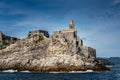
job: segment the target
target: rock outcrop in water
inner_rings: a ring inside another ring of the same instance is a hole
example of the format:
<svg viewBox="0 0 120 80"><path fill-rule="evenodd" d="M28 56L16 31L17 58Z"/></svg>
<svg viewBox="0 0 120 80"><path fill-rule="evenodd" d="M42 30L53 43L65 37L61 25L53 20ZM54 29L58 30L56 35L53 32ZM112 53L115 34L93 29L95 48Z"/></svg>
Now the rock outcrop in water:
<svg viewBox="0 0 120 80"><path fill-rule="evenodd" d="M4 49L0 50L0 70L6 70L10 69L22 71L24 70L35 71L45 72L54 71L82 71L89 69L96 70L107 70L107 68L103 66L100 65L96 59L96 50L90 47L85 46L83 45L83 41L77 36L77 32L75 29L73 21L71 21L69 26L71 27L67 30L62 30L54 32L53 33L50 37L47 31L40 30L34 31L30 31L27 38L20 40L16 41L15 43L8 46Z"/></svg>

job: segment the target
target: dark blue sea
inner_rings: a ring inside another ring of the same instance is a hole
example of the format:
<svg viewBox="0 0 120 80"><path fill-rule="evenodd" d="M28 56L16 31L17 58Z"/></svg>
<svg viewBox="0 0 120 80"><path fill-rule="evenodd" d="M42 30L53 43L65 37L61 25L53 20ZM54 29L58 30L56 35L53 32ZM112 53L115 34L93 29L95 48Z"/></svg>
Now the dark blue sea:
<svg viewBox="0 0 120 80"><path fill-rule="evenodd" d="M120 66L114 66L110 68L112 69L111 70L106 72L89 72L73 73L37 73L21 72L11 72L13 73L9 72L0 72L0 80L120 80Z"/></svg>

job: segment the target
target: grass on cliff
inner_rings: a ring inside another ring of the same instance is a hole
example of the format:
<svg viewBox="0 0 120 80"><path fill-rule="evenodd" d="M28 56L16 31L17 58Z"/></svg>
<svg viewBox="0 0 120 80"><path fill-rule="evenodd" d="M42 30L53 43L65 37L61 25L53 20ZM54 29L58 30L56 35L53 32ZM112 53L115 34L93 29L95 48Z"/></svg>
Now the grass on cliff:
<svg viewBox="0 0 120 80"><path fill-rule="evenodd" d="M45 38L41 35L39 35L39 37L38 41L43 41L44 39Z"/></svg>

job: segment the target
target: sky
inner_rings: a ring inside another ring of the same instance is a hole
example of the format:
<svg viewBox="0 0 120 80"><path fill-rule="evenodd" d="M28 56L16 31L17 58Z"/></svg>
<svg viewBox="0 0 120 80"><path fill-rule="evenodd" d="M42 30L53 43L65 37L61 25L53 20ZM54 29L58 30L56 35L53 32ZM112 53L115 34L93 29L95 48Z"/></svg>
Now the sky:
<svg viewBox="0 0 120 80"><path fill-rule="evenodd" d="M52 31L56 31L69 28L69 22L72 18L74 20L76 31L77 29L77 33L83 41L85 46L89 46L95 48L97 53L97 57L120 57L120 0L0 0L0 31L1 31L7 35L14 36L12 37L17 37L22 39L26 37L29 31L38 30L38 29L47 30L51 35Z"/></svg>

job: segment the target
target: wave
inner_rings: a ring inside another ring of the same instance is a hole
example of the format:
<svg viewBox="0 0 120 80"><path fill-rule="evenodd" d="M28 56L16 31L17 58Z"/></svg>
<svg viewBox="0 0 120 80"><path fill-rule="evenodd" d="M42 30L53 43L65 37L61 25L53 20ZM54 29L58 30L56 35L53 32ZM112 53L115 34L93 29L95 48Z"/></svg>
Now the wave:
<svg viewBox="0 0 120 80"><path fill-rule="evenodd" d="M22 71L14 70L10 69L12 70L5 70L1 72L10 72L8 73L19 72L30 73L30 71L25 70L27 71Z"/></svg>
<svg viewBox="0 0 120 80"><path fill-rule="evenodd" d="M48 72L51 73L84 73L95 72L92 70L89 70L85 71L76 71L64 72Z"/></svg>
<svg viewBox="0 0 120 80"><path fill-rule="evenodd" d="M8 72L12 73L15 72L19 72L16 70L11 70L13 69L9 70L5 70L1 72Z"/></svg>
<svg viewBox="0 0 120 80"><path fill-rule="evenodd" d="M106 67L110 68L114 66L112 65L106 65Z"/></svg>
<svg viewBox="0 0 120 80"><path fill-rule="evenodd" d="M30 73L30 71L25 70L27 71L21 71L19 72Z"/></svg>
<svg viewBox="0 0 120 80"><path fill-rule="evenodd" d="M89 70L85 71L76 71L64 72L48 72L51 73L84 73L95 72L92 70ZM0 72L7 72L12 73L17 72L30 73L30 71L26 70L27 71L22 71L14 70L10 69L12 70L5 70Z"/></svg>
<svg viewBox="0 0 120 80"><path fill-rule="evenodd" d="M68 73L84 73L95 72L92 70L89 70L85 71L71 71Z"/></svg>

